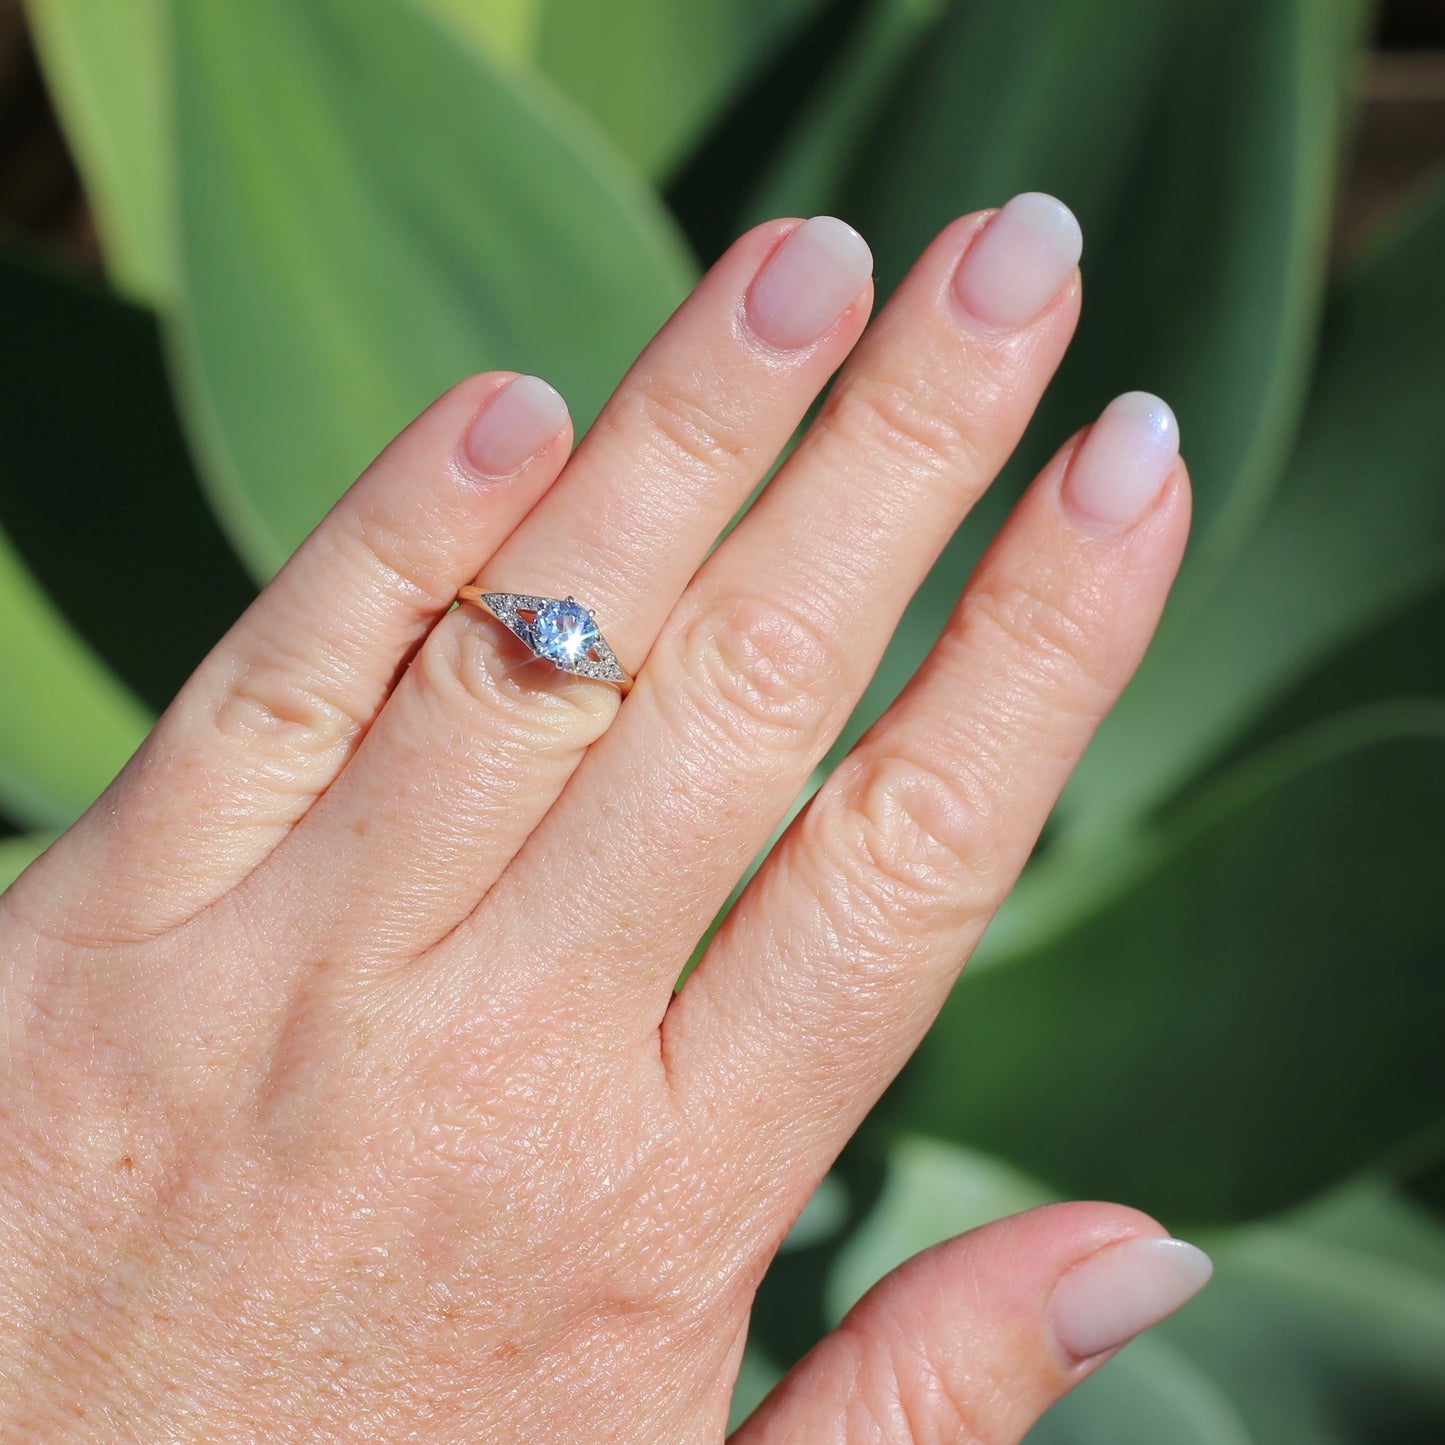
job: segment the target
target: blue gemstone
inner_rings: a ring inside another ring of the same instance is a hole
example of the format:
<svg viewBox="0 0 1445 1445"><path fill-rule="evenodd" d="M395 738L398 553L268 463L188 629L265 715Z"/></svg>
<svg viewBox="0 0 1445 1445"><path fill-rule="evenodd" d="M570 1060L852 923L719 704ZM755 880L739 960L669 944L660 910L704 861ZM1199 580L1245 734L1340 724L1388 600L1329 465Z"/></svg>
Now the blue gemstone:
<svg viewBox="0 0 1445 1445"><path fill-rule="evenodd" d="M532 628L532 645L538 655L552 661L563 668L587 657L599 635L598 629L586 608L569 598L565 601L549 600L537 613Z"/></svg>

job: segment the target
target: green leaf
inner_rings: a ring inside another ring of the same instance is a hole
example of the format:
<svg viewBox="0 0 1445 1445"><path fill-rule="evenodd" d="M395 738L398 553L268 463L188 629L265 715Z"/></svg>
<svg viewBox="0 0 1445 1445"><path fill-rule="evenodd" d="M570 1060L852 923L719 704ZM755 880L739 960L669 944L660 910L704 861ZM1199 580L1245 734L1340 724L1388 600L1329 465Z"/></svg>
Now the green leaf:
<svg viewBox="0 0 1445 1445"><path fill-rule="evenodd" d="M1284 1222L1292 1232L1335 1248L1362 1252L1375 1260L1433 1280L1440 1287L1445 1289L1445 1225L1425 1208L1398 1192L1390 1180L1366 1174L1292 1212Z"/></svg>
<svg viewBox="0 0 1445 1445"><path fill-rule="evenodd" d="M783 1376L785 1372L750 1344L745 1350L734 1391L727 1430L729 1434L738 1428L757 1407Z"/></svg>
<svg viewBox="0 0 1445 1445"><path fill-rule="evenodd" d="M183 284L180 324L183 394L218 512L258 577L274 570L381 445L431 398L469 372L496 366L540 372L565 393L580 428L590 422L616 380L687 289L693 272L659 201L585 125L520 69L496 67L419 12L375 0L320 0L302 7L281 0L218 0L204 6L174 5Z"/></svg>
<svg viewBox="0 0 1445 1445"><path fill-rule="evenodd" d="M118 286L136 298L158 303L169 295L173 276L165 72L165 0L27 0L27 8L48 85L82 178L104 245L108 271Z"/></svg>
<svg viewBox="0 0 1445 1445"><path fill-rule="evenodd" d="M1442 1130L1442 1137L1433 1141L1421 1152L1425 1154L1425 1164L1413 1161L1415 1167L1407 1169L1403 1183L1411 1198L1425 1208L1433 1211L1437 1220L1445 1224L1445 1146L1445 1130Z"/></svg>
<svg viewBox="0 0 1445 1445"><path fill-rule="evenodd" d="M1209 601L1159 637L1131 686L1096 737L1059 805L1063 816L1092 831L1124 826L1164 798L1322 656L1445 580L1445 410L1439 403L1439 378L1445 371L1445 182L1432 187L1399 227L1345 278L1330 308L1320 364L1299 444L1279 494L1253 540L1221 576Z"/></svg>
<svg viewBox="0 0 1445 1445"><path fill-rule="evenodd" d="M937 1141L904 1135L891 1142L887 1152L887 1179L877 1204L839 1254L828 1282L829 1315L835 1323L882 1276L931 1245L1054 1198L1047 1188L996 1159ZM1029 1437L1030 1445L1159 1445L1249 1445L1249 1436L1218 1389L1177 1352L1157 1341L1140 1340L1048 1414Z"/></svg>
<svg viewBox="0 0 1445 1445"><path fill-rule="evenodd" d="M0 893L9 887L29 865L53 840L48 836L13 836L0 839Z"/></svg>
<svg viewBox="0 0 1445 1445"><path fill-rule="evenodd" d="M1195 494L1190 557L1171 604L1175 614L1188 612L1250 535L1278 486L1296 437L1316 349L1341 138L1368 7L1362 0L1187 0L1173 40L1170 64L1128 177L1106 229L1085 252L1086 314L1045 420L1057 429L1047 442L1050 450L1116 393L1140 385L1164 395L1178 412Z"/></svg>
<svg viewBox="0 0 1445 1445"><path fill-rule="evenodd" d="M1088 235L1107 222L1129 168L1159 82L1160 59L1182 0L1140 6L1130 0L979 0L949 7L945 20L922 36L854 153L835 203L870 239L882 293L890 291L938 230L964 211L999 205L1021 189L1051 189L1076 209ZM874 21L875 27L900 23L886 9ZM818 144L805 130L797 142L806 151Z"/></svg>
<svg viewBox="0 0 1445 1445"><path fill-rule="evenodd" d="M1160 1445L1255 1445L1264 1445L1265 1437L1253 1436L1228 1396L1184 1354L1157 1338L1145 1335L1130 1345L1051 1408L1026 1437L1027 1445Z"/></svg>
<svg viewBox="0 0 1445 1445"><path fill-rule="evenodd" d="M1438 1123L1445 1076L1438 1021L1445 1013L1445 919L1436 905L1445 859L1445 703L1363 709L1289 740L1224 777L1117 866L1081 883L1075 896L1041 887L1025 893L999 946L977 958L884 1105L889 1118L1005 1156L1064 1194L1118 1198L1184 1221L1240 1218L1279 1208L1405 1145Z"/></svg>
<svg viewBox="0 0 1445 1445"><path fill-rule="evenodd" d="M1445 634L1445 576L1443 572L1437 583L1365 631L1321 655L1305 675L1272 703L1204 772L1201 783L1206 786L1216 773L1323 717L1371 703L1402 698L1445 698L1445 654L1438 643Z"/></svg>
<svg viewBox="0 0 1445 1445"><path fill-rule="evenodd" d="M846 208L843 196L850 167L885 99L927 33L943 11L946 0L873 0L860 22L852 29L832 70L802 108L787 136L772 155L758 158L757 180L736 228L741 231L780 215L811 215Z"/></svg>
<svg viewBox="0 0 1445 1445"><path fill-rule="evenodd" d="M849 1218L851 1207L846 1188L836 1175L830 1173L822 1179L779 1246L778 1254L815 1247L834 1238L843 1230Z"/></svg>
<svg viewBox="0 0 1445 1445"><path fill-rule="evenodd" d="M82 284L7 255L0 257L0 304L10 344L0 352L0 422L9 464L0 492L0 669L6 704L0 708L0 805L15 821L40 828L63 827L88 806L140 743L160 706L253 594L197 494L168 396L154 320L146 313Z"/></svg>
<svg viewBox="0 0 1445 1445"><path fill-rule="evenodd" d="M4 534L0 534L0 676L5 679L6 705L0 709L0 803L11 818L40 829L67 825L94 800L138 745L151 725L147 712L73 633L50 601L32 579Z"/></svg>
<svg viewBox="0 0 1445 1445"><path fill-rule="evenodd" d="M1084 228L1086 299L1079 335L1012 464L954 539L909 608L892 647L833 755L840 757L913 674L956 601L959 588L1026 481L1061 442L1119 391L1144 387L1162 392L1179 410L1196 487L1194 543L1174 606L1218 571L1268 500L1295 432L1313 352L1342 102L1362 5L1308 0L1173 0L1140 7L1131 0L983 0L956 8L918 51L853 164L838 205L873 243L883 291L896 282L937 230L961 212L999 204L1021 189L1052 190L1076 211Z"/></svg>
<svg viewBox="0 0 1445 1445"><path fill-rule="evenodd" d="M1029 1445L1372 1445L1437 1438L1445 1419L1445 1378L1438 1369L1445 1340L1445 1229L1376 1178L1363 1177L1271 1224L1219 1230L1201 1238L1217 1264L1214 1280L1196 1300L1128 1348L1051 1410L1028 1437ZM1053 1197L1048 1188L990 1156L904 1133L887 1148L887 1180L875 1206L837 1258L827 1291L833 1321L887 1271L940 1240Z"/></svg>
<svg viewBox="0 0 1445 1445"><path fill-rule="evenodd" d="M1233 1433L1201 1434L1200 1440L1252 1440L1267 1445L1379 1445L1440 1439L1445 1427L1445 1229L1374 1179L1362 1179L1273 1224L1225 1232L1206 1240L1217 1266L1214 1279L1201 1296L1125 1352L1057 1407L1029 1439L1030 1445L1184 1439L1167 1417L1134 1434L1140 1405L1150 1401L1120 1369L1149 1361L1153 1385L1169 1382L1177 1371L1223 1411Z"/></svg>
<svg viewBox="0 0 1445 1445"><path fill-rule="evenodd" d="M1182 0L1139 6L1132 0L981 0L951 7L943 23L924 33L848 165L845 181L829 207L855 222L873 247L880 296L888 295L937 232L961 213L1002 204L1020 190L1047 190L1068 202L1083 226L1091 312L1094 306L1091 258L1115 223L1119 199L1151 115ZM983 497L908 605L890 647L827 761L835 766L915 673L955 606L960 588L1019 492L1019 481L1081 418L1050 420L1046 408L1020 449L1017 465Z"/></svg>
<svg viewBox="0 0 1445 1445"><path fill-rule="evenodd" d="M0 526L75 638L106 661L118 680L155 711L163 707L255 592L205 504L188 457L170 394L154 315L87 284L23 259L0 255L0 313L5 316L7 346L0 350L0 421L9 467L0 488ZM86 437L103 439L103 461L93 446L74 444L70 428L81 415Z"/></svg>
<svg viewBox="0 0 1445 1445"><path fill-rule="evenodd" d="M536 56L542 70L593 116L625 154L648 175L664 179L682 159L714 115L735 91L824 0L650 0L544 0Z"/></svg>
<svg viewBox="0 0 1445 1445"><path fill-rule="evenodd" d="M154 318L101 292L10 256L0 256L0 304L10 344L0 352L0 423L10 464L0 490L0 669L6 704L0 708L0 806L17 821L43 829L66 825L88 806L143 739L154 715L253 593L198 495L169 399Z"/></svg>
<svg viewBox="0 0 1445 1445"><path fill-rule="evenodd" d="M1117 392L1144 385L1163 392L1180 412L1196 482L1195 555L1236 547L1271 492L1294 436L1313 352L1345 91L1366 6L1358 0L1178 0L1141 6L1130 0L984 0L955 9L904 80L853 169L845 200L873 245L885 286L896 280L938 230L960 212L1000 204L1020 189L1051 189L1075 209L1084 228L1088 300L1080 332L1027 450L1030 469Z"/></svg>
<svg viewBox="0 0 1445 1445"><path fill-rule="evenodd" d="M1226 1393L1258 1441L1276 1445L1377 1445L1445 1438L1445 1281L1438 1272L1445 1232L1422 1217L1405 1219L1408 1207L1378 1191L1369 1203L1352 1190L1293 1219L1233 1232L1209 1243L1217 1269L1211 1285L1179 1315L1159 1327L1158 1336L1185 1354Z"/></svg>
<svg viewBox="0 0 1445 1445"><path fill-rule="evenodd" d="M460 0L401 0L401 3L417 5L467 41L482 46L499 60L517 62L529 60L535 55L544 0Z"/></svg>
<svg viewBox="0 0 1445 1445"><path fill-rule="evenodd" d="M1001 1217L1056 1199L1047 1187L994 1157L938 1140L903 1133L888 1143L886 1182L874 1208L837 1254L827 1285L826 1306L831 1325L835 1325L875 1282L925 1248Z"/></svg>

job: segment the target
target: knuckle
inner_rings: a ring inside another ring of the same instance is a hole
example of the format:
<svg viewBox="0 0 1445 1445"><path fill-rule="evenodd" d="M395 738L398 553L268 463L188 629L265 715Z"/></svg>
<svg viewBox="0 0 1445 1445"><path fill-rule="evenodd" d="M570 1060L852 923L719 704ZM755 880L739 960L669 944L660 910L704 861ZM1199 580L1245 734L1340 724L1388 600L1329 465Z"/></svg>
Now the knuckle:
<svg viewBox="0 0 1445 1445"><path fill-rule="evenodd" d="M1086 592L1066 600L1022 581L985 583L970 599L971 614L988 630L998 634L1007 651L1009 665L1015 677L1052 710L1069 707L1091 716L1103 716L1116 689L1109 681L1114 670L1110 642L1113 632L1102 600Z"/></svg>
<svg viewBox="0 0 1445 1445"><path fill-rule="evenodd" d="M673 691L712 734L737 749L790 759L795 752L809 747L832 709L838 665L834 648L817 625L783 603L751 597L730 597L707 604L680 630L678 669L684 685Z"/></svg>
<svg viewBox="0 0 1445 1445"><path fill-rule="evenodd" d="M816 817L809 818L827 874L821 881L834 906L849 910L848 933L863 931L894 939L913 930L921 936L943 921L954 925L985 913L1001 861L1000 823L989 790L972 767L941 768L896 753L869 759L849 759L815 801Z"/></svg>
<svg viewBox="0 0 1445 1445"><path fill-rule="evenodd" d="M502 625L458 613L441 620L413 662L430 722L474 731L480 727L497 738L522 744L533 757L571 756L601 735L616 711L617 697L613 687L559 673L550 663L506 656L491 632Z"/></svg>
<svg viewBox="0 0 1445 1445"><path fill-rule="evenodd" d="M939 1359L927 1339L909 1339L900 1335L888 1367L898 1405L902 1432L892 1436L901 1445L919 1445L926 1441L946 1440L958 1445L988 1445L1000 1437L990 1421L1005 1412L1007 1396L1001 1396L989 1381L959 1370L955 1363Z"/></svg>
<svg viewBox="0 0 1445 1445"><path fill-rule="evenodd" d="M735 472L750 452L746 419L731 414L692 391L649 386L639 389L636 402L645 424L644 434L673 469L708 474Z"/></svg>
<svg viewBox="0 0 1445 1445"><path fill-rule="evenodd" d="M361 573L371 579L390 599L420 607L431 606L436 586L425 577L425 559L418 556L415 539L396 528L374 510L357 509L335 545Z"/></svg>
<svg viewBox="0 0 1445 1445"><path fill-rule="evenodd" d="M314 660L286 654L285 649L273 645L241 668L221 694L212 719L217 733L244 742L271 746L288 757L324 757L348 745L360 733L362 722L337 698L330 695L317 674Z"/></svg>
<svg viewBox="0 0 1445 1445"><path fill-rule="evenodd" d="M853 1359L851 1405L868 1424L868 1438L885 1445L921 1445L925 1442L948 1441L956 1445L987 1445L1000 1437L990 1420L1000 1415L1004 1401L991 1382L961 1368L920 1334L918 1322L899 1318L895 1310L876 1302L849 1315L838 1328L837 1338Z"/></svg>
<svg viewBox="0 0 1445 1445"><path fill-rule="evenodd" d="M863 446L867 452L905 460L932 471L979 468L983 461L978 440L956 397L924 375L902 378L868 377L841 388L830 402L827 423L850 446Z"/></svg>

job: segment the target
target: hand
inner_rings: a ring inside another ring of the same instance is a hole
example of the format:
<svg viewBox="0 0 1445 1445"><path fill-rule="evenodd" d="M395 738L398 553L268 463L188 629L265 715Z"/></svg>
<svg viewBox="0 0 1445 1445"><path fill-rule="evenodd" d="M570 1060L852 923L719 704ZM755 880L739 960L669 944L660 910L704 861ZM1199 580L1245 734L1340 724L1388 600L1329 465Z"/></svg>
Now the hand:
<svg viewBox="0 0 1445 1445"><path fill-rule="evenodd" d="M1185 543L1189 492L1168 407L1132 394L1063 448L1012 512L918 676L788 830L677 996L673 986L699 937L842 727L914 588L1014 446L1070 337L1079 305L1077 227L1059 204L1033 196L947 226L859 342L872 300L868 248L840 221L768 222L737 240L633 366L573 457L563 402L536 378L475 376L441 398L382 454L209 656L105 795L0 900L5 1047L0 1078L0 1440L689 1442L720 1440L755 1287L780 1240L843 1144L915 1046L1023 863L1061 785L1146 646ZM1205 1258L1129 1209L1067 1204L1005 1221L929 1251L880 1284L788 1378L736 1438L744 1442L1016 1441L1049 1403L1204 1282ZM450 601L475 576L484 588L583 599L637 684L630 695L535 661L493 618ZM710 557L708 551L845 356L826 405L757 503Z"/></svg>

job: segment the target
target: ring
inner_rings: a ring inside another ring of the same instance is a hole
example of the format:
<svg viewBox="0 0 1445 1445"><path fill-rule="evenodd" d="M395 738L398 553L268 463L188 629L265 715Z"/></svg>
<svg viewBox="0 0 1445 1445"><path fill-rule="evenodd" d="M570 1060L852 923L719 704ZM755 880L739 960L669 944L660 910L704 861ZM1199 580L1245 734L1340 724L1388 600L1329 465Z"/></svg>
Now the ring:
<svg viewBox="0 0 1445 1445"><path fill-rule="evenodd" d="M558 599L522 594L485 592L474 586L465 586L457 593L457 600L476 604L502 623L529 648L534 657L552 662L559 670L611 684L624 696L633 684L633 676L624 669L597 627L592 611L570 597Z"/></svg>

